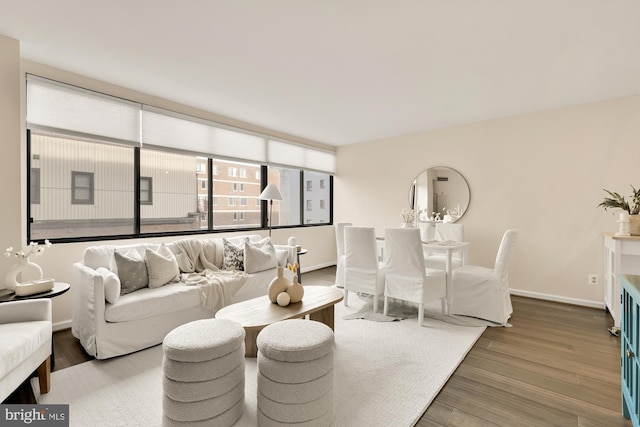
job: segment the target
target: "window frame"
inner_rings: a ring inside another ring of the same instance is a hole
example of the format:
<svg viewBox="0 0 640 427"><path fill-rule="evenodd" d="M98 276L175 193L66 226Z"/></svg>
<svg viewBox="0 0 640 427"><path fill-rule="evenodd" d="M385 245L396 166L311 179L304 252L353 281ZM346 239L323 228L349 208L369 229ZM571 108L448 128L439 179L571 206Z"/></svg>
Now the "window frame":
<svg viewBox="0 0 640 427"><path fill-rule="evenodd" d="M145 176L141 176L139 180L140 181L140 185L139 189L140 193L140 205L144 205L146 206L153 205L153 178L151 177ZM149 196L147 200L143 200L142 195L143 188L142 187L142 182L144 181L149 183L148 188L148 190Z"/></svg>

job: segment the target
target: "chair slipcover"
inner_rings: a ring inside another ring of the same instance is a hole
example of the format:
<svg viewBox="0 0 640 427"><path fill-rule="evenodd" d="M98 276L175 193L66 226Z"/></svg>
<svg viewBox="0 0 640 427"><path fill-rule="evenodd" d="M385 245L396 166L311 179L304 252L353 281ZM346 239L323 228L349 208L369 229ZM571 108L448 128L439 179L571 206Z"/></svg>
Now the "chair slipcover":
<svg viewBox="0 0 640 427"><path fill-rule="evenodd" d="M349 291L373 295L373 306L374 312L377 312L378 302L378 297L384 294L384 275L381 269L381 264L378 260L375 232L375 228L365 227L356 227L348 226L344 228L345 246L345 268L344 301L345 306L348 306L348 295Z"/></svg>
<svg viewBox="0 0 640 427"><path fill-rule="evenodd" d="M494 269L479 266L465 265L453 271L453 277L450 297L451 313L475 317L495 322L504 325L511 316L512 308L509 291L508 270L510 260L517 238L517 230L510 229L506 231L502 239L496 258Z"/></svg>
<svg viewBox="0 0 640 427"><path fill-rule="evenodd" d="M436 223L434 235L435 240L442 241L449 241L464 242L464 224L448 223ZM425 249L425 265L429 268L445 269L446 261L446 255L441 253L432 253ZM464 264L462 253L458 252L452 254L452 268L454 269L459 267Z"/></svg>
<svg viewBox="0 0 640 427"><path fill-rule="evenodd" d="M344 235L344 228L353 224L345 222L346 223L336 223L335 226L336 240L337 262L335 285L340 288L344 288L345 272L345 258Z"/></svg>
<svg viewBox="0 0 640 427"><path fill-rule="evenodd" d="M444 270L426 269L423 254L419 229L404 229L394 228L385 230L385 243L387 255L385 266L385 283L384 312L386 316L388 309L388 298L394 298L417 303L419 308L418 322L421 326L424 315L424 304L435 299L441 299L441 312L446 313L446 278Z"/></svg>

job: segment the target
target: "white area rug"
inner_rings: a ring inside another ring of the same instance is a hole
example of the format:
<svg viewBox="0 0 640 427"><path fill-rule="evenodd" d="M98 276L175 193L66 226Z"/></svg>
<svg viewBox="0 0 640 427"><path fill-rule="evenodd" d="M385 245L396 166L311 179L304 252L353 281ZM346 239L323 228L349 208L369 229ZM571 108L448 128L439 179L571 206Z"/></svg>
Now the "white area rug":
<svg viewBox="0 0 640 427"><path fill-rule="evenodd" d="M363 320L344 320L343 317L361 309L365 302L350 297L350 307L345 308L342 302L336 305L335 322L336 339L334 369L335 426L385 426L411 426L415 424L482 333L485 328L454 325L425 317L423 327L418 327L416 317L392 322L374 322ZM52 373L50 393L38 397L40 404L70 404L70 426L160 426L162 411L162 350L160 345L134 354L104 361L94 360ZM245 411L236 426L256 426L256 359L246 358Z"/></svg>

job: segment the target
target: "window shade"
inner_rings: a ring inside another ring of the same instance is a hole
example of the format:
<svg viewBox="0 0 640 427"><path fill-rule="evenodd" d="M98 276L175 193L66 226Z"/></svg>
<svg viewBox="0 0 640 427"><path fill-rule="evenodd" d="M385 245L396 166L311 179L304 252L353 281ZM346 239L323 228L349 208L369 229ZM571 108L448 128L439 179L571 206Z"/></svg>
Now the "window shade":
<svg viewBox="0 0 640 427"><path fill-rule="evenodd" d="M228 129L209 121L144 106L142 114L142 143L158 146L167 147L210 155L221 158L243 161L266 162L266 141L264 137Z"/></svg>
<svg viewBox="0 0 640 427"><path fill-rule="evenodd" d="M80 135L104 137L136 144L140 142L140 104L67 85L29 75L27 79L27 123L30 128L55 129L70 131Z"/></svg>
<svg viewBox="0 0 640 427"><path fill-rule="evenodd" d="M275 140L268 140L268 160L270 164L275 164L285 166L290 166L302 169L313 170L332 174L335 173L335 153L300 145L293 143Z"/></svg>

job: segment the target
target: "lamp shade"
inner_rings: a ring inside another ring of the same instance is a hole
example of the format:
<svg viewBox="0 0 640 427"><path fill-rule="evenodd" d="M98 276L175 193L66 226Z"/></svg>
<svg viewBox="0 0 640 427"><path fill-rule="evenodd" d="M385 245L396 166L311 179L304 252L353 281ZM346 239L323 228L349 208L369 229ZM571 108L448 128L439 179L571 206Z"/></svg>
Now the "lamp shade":
<svg viewBox="0 0 640 427"><path fill-rule="evenodd" d="M268 184L262 192L259 197L259 199L264 200L283 200L283 198L279 190L275 184Z"/></svg>

